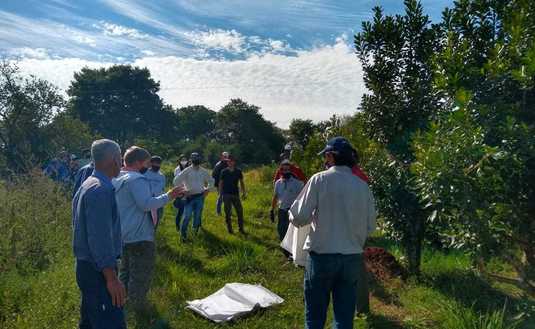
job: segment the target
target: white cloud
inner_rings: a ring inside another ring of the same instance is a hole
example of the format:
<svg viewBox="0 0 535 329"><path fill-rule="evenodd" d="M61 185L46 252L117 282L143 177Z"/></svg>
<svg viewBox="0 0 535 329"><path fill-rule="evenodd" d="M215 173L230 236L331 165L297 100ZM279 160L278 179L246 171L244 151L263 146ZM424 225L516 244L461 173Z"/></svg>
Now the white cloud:
<svg viewBox="0 0 535 329"><path fill-rule="evenodd" d="M260 107L265 117L283 127L287 127L293 118L307 118L318 121L327 119L334 114L350 114L355 112L365 88L362 79L362 69L351 47L342 39L338 39L335 44L306 51L298 51L296 56L272 53L250 56L243 60L230 60L196 59L171 56L165 57L149 56L136 60L131 64L149 68L153 77L161 82L160 94L166 103L178 106L201 104L217 110L232 98L241 98ZM112 63L102 63L77 59L67 59L47 60L27 59L18 63L22 71L47 79L64 89L68 88L74 72L85 66L92 67L108 66Z"/></svg>
<svg viewBox="0 0 535 329"><path fill-rule="evenodd" d="M96 41L93 37L85 35L77 34L76 34L72 36L73 40L81 44L87 45L91 47L96 47L97 45Z"/></svg>
<svg viewBox="0 0 535 329"><path fill-rule="evenodd" d="M210 49L223 50L233 52L242 52L244 43L246 38L238 32L234 30L227 30L217 29L215 30L188 32L184 35L195 45L201 48Z"/></svg>
<svg viewBox="0 0 535 329"><path fill-rule="evenodd" d="M46 59L50 58L50 56L47 50L48 49L40 48L35 48L23 47L21 48L15 48L11 49L7 52L9 56L15 57L15 58L38 59Z"/></svg>
<svg viewBox="0 0 535 329"><path fill-rule="evenodd" d="M127 37L135 39L143 39L147 37L147 36L136 29L123 26L107 22L102 22L99 24L94 24L94 28L95 27L103 31L104 34L108 36L121 37Z"/></svg>

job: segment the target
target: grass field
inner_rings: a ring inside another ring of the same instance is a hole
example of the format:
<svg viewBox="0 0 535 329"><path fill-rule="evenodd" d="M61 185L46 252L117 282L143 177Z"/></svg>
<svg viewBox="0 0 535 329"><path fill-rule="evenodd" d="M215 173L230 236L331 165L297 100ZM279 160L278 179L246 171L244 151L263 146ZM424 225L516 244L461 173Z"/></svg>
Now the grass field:
<svg viewBox="0 0 535 329"><path fill-rule="evenodd" d="M130 319L129 328L182 328L186 329L217 328L302 328L304 315L302 284L303 271L287 262L279 251L275 227L268 219L271 190L266 174L256 170L246 175L250 197L244 202L247 236L227 235L223 218L215 215L215 194L210 195L206 202L202 230L190 243L181 243L174 224L175 210L168 206L157 236L157 266L150 296L150 300L154 306L150 316L142 319ZM400 280L374 285L372 289L372 317L355 320L356 328L469 328L477 329L512 328L512 317L518 317L522 323L519 328L535 328L535 301L526 297L513 286L485 280L472 270L467 256L457 252L446 253L427 249L424 254L422 278L417 281L401 282ZM74 264L70 249L70 219L68 209L59 214L58 224L63 226L55 234L58 238L56 243L60 244L50 262L43 270L22 272L16 269L3 269L0 278L0 328L75 328L78 318L79 295L74 279ZM229 324L217 325L202 318L185 309L185 301L205 297L229 282L261 284L286 299L282 305L258 312ZM369 244L385 247L398 257L402 256L398 247L390 241L375 237ZM489 265L500 275L512 275L510 268L498 261ZM66 201L56 206L68 206ZM41 210L55 206L51 203ZM0 220L5 221L6 212Z"/></svg>

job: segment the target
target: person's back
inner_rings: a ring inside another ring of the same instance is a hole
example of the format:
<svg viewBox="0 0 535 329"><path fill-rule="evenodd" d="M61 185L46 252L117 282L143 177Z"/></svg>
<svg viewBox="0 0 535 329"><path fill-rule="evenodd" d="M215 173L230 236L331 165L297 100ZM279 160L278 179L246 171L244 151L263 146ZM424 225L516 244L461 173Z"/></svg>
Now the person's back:
<svg viewBox="0 0 535 329"><path fill-rule="evenodd" d="M375 229L375 211L373 197L367 184L359 178L353 175L350 168L343 166L334 166L327 170L314 175L310 180L310 185L317 193L317 200L316 209L312 223L312 228L305 246L305 250L312 250L319 253L331 253L350 254L361 253L368 234Z"/></svg>

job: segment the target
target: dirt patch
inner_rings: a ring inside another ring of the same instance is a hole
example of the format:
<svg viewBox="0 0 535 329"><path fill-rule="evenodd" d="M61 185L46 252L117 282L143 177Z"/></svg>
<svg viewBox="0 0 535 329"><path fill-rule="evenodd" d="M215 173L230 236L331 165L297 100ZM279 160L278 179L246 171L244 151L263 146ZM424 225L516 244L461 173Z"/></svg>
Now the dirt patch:
<svg viewBox="0 0 535 329"><path fill-rule="evenodd" d="M394 256L383 248L373 247L368 247L364 249L365 265L367 270L375 280L382 281L386 281L393 278L397 277L406 278L406 273L405 269L401 266Z"/></svg>

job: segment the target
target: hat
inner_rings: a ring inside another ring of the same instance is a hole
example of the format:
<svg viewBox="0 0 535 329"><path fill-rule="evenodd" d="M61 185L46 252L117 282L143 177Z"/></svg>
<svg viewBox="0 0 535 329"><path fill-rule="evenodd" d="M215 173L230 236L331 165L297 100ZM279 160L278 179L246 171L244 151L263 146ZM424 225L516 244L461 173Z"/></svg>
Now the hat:
<svg viewBox="0 0 535 329"><path fill-rule="evenodd" d="M200 156L199 153L195 152L193 152L192 154L191 152L190 159L193 160L198 160L196 159L200 160Z"/></svg>
<svg viewBox="0 0 535 329"><path fill-rule="evenodd" d="M229 152L225 151L223 152L221 153L223 154L221 154L223 158L228 159L230 156Z"/></svg>
<svg viewBox="0 0 535 329"><path fill-rule="evenodd" d="M323 155L328 152L342 153L347 152L352 152L355 150L354 149L348 140L342 137L335 137L328 141L327 145L325 147L322 151L317 154L319 155Z"/></svg>
<svg viewBox="0 0 535 329"><path fill-rule="evenodd" d="M159 156L152 156L150 160L150 162L162 163L160 162L162 162L162 158Z"/></svg>

